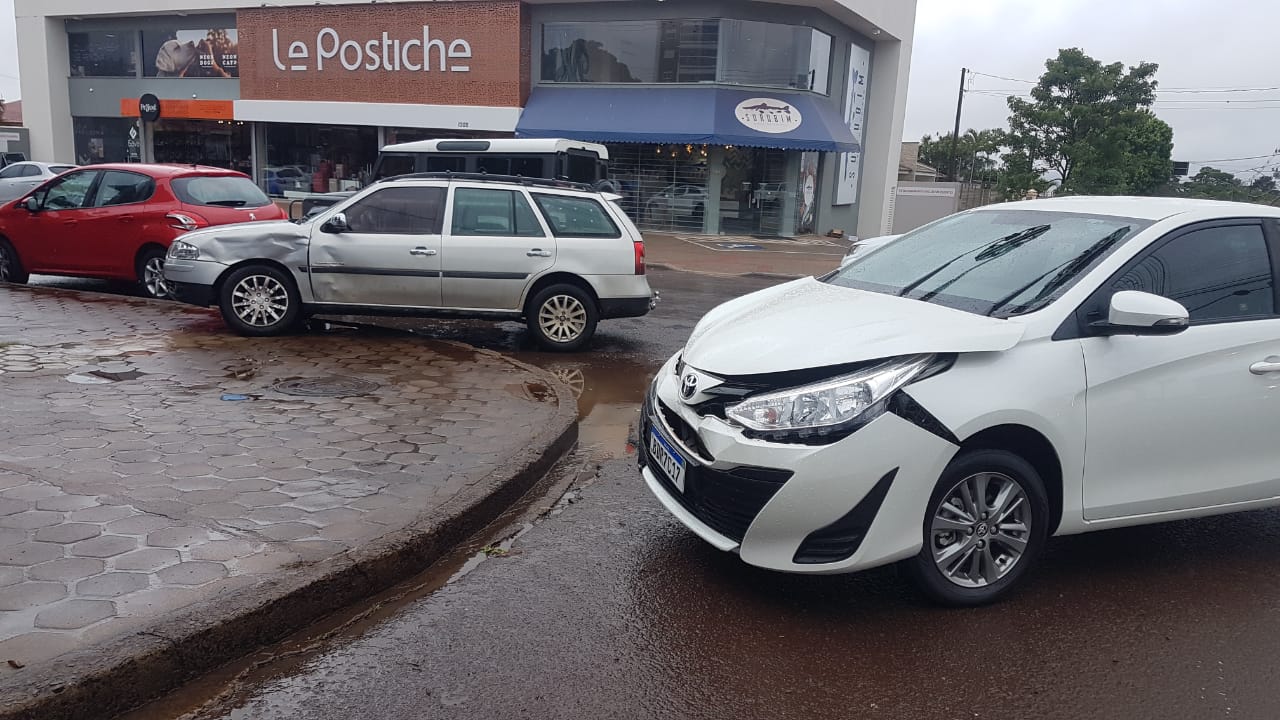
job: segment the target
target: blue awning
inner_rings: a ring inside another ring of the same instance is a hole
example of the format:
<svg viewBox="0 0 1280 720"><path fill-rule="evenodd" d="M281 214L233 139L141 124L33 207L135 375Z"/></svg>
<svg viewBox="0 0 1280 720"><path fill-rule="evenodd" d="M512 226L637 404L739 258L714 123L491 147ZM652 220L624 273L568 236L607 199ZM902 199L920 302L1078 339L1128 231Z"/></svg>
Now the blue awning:
<svg viewBox="0 0 1280 720"><path fill-rule="evenodd" d="M779 149L836 152L860 152L861 148L829 99L805 93L791 93L760 89L730 89L711 87L543 87L534 89L516 127L516 137L539 138L555 137L596 142L626 143L730 145Z"/></svg>

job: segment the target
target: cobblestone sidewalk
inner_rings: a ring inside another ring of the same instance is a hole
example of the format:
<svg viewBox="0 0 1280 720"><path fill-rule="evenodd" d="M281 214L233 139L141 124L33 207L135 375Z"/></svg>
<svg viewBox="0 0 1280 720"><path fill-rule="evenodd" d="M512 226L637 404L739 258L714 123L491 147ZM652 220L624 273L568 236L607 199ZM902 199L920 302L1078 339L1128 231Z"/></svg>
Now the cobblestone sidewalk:
<svg viewBox="0 0 1280 720"><path fill-rule="evenodd" d="M273 340L232 337L212 313L169 304L58 291L0 286L0 511L0 679L13 680L68 651L146 628L165 614L224 593L247 592L283 570L324 562L409 524L507 463L560 414L556 392L539 373L494 355L455 345L361 332L316 333Z"/></svg>

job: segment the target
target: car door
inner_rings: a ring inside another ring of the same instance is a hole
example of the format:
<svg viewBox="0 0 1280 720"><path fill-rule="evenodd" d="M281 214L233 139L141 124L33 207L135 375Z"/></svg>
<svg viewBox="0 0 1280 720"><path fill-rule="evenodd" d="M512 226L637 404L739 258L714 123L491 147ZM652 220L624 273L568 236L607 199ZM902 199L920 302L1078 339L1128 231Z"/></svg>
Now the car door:
<svg viewBox="0 0 1280 720"><path fill-rule="evenodd" d="M454 186L451 191L450 229L444 240L442 289L445 307L492 310L519 310L521 297L531 278L551 268L555 264L556 243L549 236L523 190Z"/></svg>
<svg viewBox="0 0 1280 720"><path fill-rule="evenodd" d="M80 252L80 223L84 218L87 207L92 204L92 192L101 173L95 170L82 170L68 173L52 181L33 194L38 204L38 211L28 214L15 224L18 228L13 240L28 269L52 274L84 272L89 259Z"/></svg>
<svg viewBox="0 0 1280 720"><path fill-rule="evenodd" d="M6 167L0 171L0 202L7 202L21 197L39 185L46 179L39 166L32 163L18 163Z"/></svg>
<svg viewBox="0 0 1280 720"><path fill-rule="evenodd" d="M440 186L401 186L383 188L362 196L341 210L346 224L328 222L315 224L310 240L309 269L313 294L318 302L335 304L408 307L438 307L441 302L441 224L447 189Z"/></svg>
<svg viewBox="0 0 1280 720"><path fill-rule="evenodd" d="M155 181L150 177L140 173L115 170L102 171L90 205L83 212L74 238L71 243L81 259L80 270L124 278L137 278L135 260L143 242L143 230L147 215L146 204L155 192Z"/></svg>
<svg viewBox="0 0 1280 720"><path fill-rule="evenodd" d="M1091 319L1103 319L1111 293L1121 290L1147 291L1179 301L1189 310L1190 328L1176 335L1091 337L1082 340L1087 376L1086 405L1087 439L1084 496L1085 517L1093 520L1199 508L1280 495L1280 443L1275 440L1280 423L1280 333L1274 267L1275 234L1258 221L1244 220L1187 227L1157 242L1114 277L1093 300Z"/></svg>

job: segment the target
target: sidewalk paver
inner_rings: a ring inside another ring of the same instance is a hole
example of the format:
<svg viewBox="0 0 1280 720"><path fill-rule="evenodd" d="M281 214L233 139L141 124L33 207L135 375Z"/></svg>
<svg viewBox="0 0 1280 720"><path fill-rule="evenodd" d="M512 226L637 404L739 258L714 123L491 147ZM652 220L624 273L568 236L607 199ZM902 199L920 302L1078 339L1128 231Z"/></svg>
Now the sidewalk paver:
<svg viewBox="0 0 1280 720"><path fill-rule="evenodd" d="M232 336L213 313L171 304L35 288L0 288L0 501L0 697L76 654L131 634L150 633L168 638L165 624L185 611L246 593L271 595L273 582L303 572L323 573L326 565L451 507L518 457L566 433L573 423L573 400L548 391L549 376L491 353L403 336L343 332L265 339ZM282 382L304 395L284 394Z"/></svg>
<svg viewBox="0 0 1280 720"><path fill-rule="evenodd" d="M799 277L825 274L838 266L849 245L849 240L809 236L794 239L691 235L645 232L646 259L652 266L715 275L749 275L756 274Z"/></svg>

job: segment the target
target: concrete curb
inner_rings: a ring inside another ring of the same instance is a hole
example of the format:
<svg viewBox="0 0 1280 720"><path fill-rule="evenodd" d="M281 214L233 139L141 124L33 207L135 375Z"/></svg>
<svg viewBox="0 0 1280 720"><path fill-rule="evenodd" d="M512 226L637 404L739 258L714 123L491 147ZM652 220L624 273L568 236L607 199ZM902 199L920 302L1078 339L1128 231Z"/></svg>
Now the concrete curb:
<svg viewBox="0 0 1280 720"><path fill-rule="evenodd" d="M768 279L777 279L788 280L811 277L807 274L793 274L753 271L737 273L721 273L694 269L668 263L654 262L648 262L647 267L655 269L684 272L714 277L752 277Z"/></svg>
<svg viewBox="0 0 1280 720"><path fill-rule="evenodd" d="M219 665L306 626L332 612L377 593L421 571L503 513L528 490L576 443L578 431L576 402L570 389L550 373L494 352L452 343L501 360L544 379L555 394L557 405L554 419L536 430L533 440L504 463L507 469L486 474L432 513L363 547L307 567L286 571L273 579L194 604L154 626L64 655L30 675L24 674L0 687L0 720L88 720L113 717L161 695Z"/></svg>

